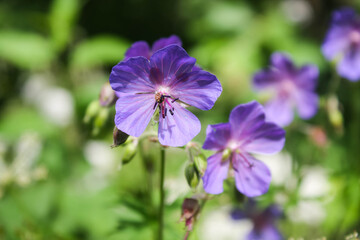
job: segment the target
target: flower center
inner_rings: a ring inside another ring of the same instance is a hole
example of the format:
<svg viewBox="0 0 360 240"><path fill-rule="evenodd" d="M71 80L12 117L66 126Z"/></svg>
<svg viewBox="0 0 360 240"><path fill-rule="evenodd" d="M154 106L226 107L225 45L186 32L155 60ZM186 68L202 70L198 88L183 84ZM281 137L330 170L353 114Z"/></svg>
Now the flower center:
<svg viewBox="0 0 360 240"><path fill-rule="evenodd" d="M360 44L360 32L358 31L352 31L350 34L350 41L354 44Z"/></svg>
<svg viewBox="0 0 360 240"><path fill-rule="evenodd" d="M173 115L174 115L174 111L175 109L172 104L176 101L180 99L178 98L174 98L168 94L169 90L167 87L160 87L155 93L155 103L153 109L155 109L158 105L159 109L159 112L162 116L164 119L167 115L167 111L169 110L170 114Z"/></svg>
<svg viewBox="0 0 360 240"><path fill-rule="evenodd" d="M289 97L294 90L295 86L294 85L291 81L292 80L285 79L281 84L279 92L280 95L284 97Z"/></svg>

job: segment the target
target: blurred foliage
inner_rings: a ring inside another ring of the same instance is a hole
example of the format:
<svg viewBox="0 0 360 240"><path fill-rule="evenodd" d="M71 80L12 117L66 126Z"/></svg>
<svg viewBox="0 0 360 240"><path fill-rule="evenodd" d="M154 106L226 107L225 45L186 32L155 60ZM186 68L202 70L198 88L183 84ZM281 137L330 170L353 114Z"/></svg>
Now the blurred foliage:
<svg viewBox="0 0 360 240"><path fill-rule="evenodd" d="M317 90L322 101L317 116L306 122L297 118L293 124L286 128L287 136L284 152L290 156L290 172L286 172L284 162L280 162L281 174L290 174L282 184L273 183L268 194L258 198L260 205L264 207L277 202L284 210L285 218L280 221L280 229L286 238L319 239L325 235L328 239L340 239L360 228L359 214L360 210L360 166L359 162L360 150L360 84L342 79L337 89L330 89L336 79L332 64L325 61L319 49L334 9L347 5L360 9L359 1L321 0L227 1L213 0L100 1L58 0L46 1L2 0L0 4L0 239L25 239L29 240L56 239L152 239L157 228L159 165L160 148L151 134L111 150L114 109L100 106L97 101L102 85L107 81L112 66L121 61L126 50L134 41L145 40L150 43L159 38L176 34L181 37L184 47L201 67L214 73L222 83L223 93L211 111L192 110L202 122L202 131L193 141L204 142L206 125L228 121L228 116L232 108L239 104L255 99L263 103L267 99L252 92L251 79L255 71L268 65L269 57L273 51L287 52L298 64L313 63L319 66L321 73ZM212 153L208 151L197 153L192 157L188 147L183 149L166 149L166 180L165 239L183 239L185 232L184 224L179 222L183 198L203 195L201 176L205 168L203 159ZM229 217L229 211L223 209L241 206L246 199L235 190L233 179L229 179L224 183L225 194L210 197L189 239L205 239L207 230L221 228L221 222L210 218L213 213L220 210ZM317 188L318 195L310 198L302 193L308 175L307 170L320 168L325 172L329 189L323 193ZM24 137L35 133L34 143L40 146L36 155L31 147L22 147ZM327 139L324 144L317 139L319 131L312 132L319 126ZM18 175L14 162L19 162L25 166ZM331 117L336 113L342 122L335 124ZM321 208L301 208L306 203ZM188 168L187 177L192 189L188 186L184 172ZM335 107L329 107L329 101L336 102ZM18 176L31 176L19 180ZM307 214L314 219L305 219ZM235 235L233 239L241 239Z"/></svg>

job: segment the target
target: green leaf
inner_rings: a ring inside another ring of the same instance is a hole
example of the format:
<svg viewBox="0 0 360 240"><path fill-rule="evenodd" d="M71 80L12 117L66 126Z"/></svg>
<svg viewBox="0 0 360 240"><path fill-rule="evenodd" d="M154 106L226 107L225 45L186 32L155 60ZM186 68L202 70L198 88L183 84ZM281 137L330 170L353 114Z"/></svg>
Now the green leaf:
<svg viewBox="0 0 360 240"><path fill-rule="evenodd" d="M15 65L22 68L35 69L43 69L49 66L55 55L51 45L49 41L41 36L36 34L16 31L0 31L0 58L10 62Z"/></svg>
<svg viewBox="0 0 360 240"><path fill-rule="evenodd" d="M57 50L61 50L68 44L71 39L72 33L76 19L80 9L80 0L55 0L52 5L50 14L49 18L51 34L52 40Z"/></svg>
<svg viewBox="0 0 360 240"><path fill-rule="evenodd" d="M123 40L118 38L107 36L101 36L88 40L87 40L79 44L74 51L71 60L71 67L74 68L92 68L92 67L105 64L114 65L122 59L125 52L129 46L129 44Z"/></svg>

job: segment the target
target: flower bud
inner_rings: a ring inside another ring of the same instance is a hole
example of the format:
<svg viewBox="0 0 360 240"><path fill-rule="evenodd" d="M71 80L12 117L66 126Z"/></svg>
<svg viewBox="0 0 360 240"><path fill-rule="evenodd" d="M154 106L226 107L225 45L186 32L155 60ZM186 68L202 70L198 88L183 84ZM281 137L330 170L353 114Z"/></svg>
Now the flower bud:
<svg viewBox="0 0 360 240"><path fill-rule="evenodd" d="M130 141L125 146L124 153L122 159L122 163L125 164L129 163L135 156L137 152L138 141L137 139L133 139Z"/></svg>
<svg viewBox="0 0 360 240"><path fill-rule="evenodd" d="M106 122L108 118L109 113L109 109L105 108L101 108L96 117L94 122L93 135L97 135L102 127Z"/></svg>
<svg viewBox="0 0 360 240"><path fill-rule="evenodd" d="M193 158L195 165L196 168L198 172L201 177L203 176L206 170L207 166L207 160L204 154L202 153L199 154L194 156Z"/></svg>
<svg viewBox="0 0 360 240"><path fill-rule="evenodd" d="M339 105L338 98L335 96L331 96L327 101L327 109L330 123L340 132L342 132L343 128L343 118L342 114L339 109Z"/></svg>
<svg viewBox="0 0 360 240"><path fill-rule="evenodd" d="M93 100L88 106L86 110L85 115L83 120L85 123L89 123L91 119L95 117L98 113L100 110L100 105L98 101L97 100Z"/></svg>
<svg viewBox="0 0 360 240"><path fill-rule="evenodd" d="M185 220L185 224L187 231L191 231L193 226L193 224L199 212L200 208L199 201L196 199L190 198L186 198L183 203L182 206L182 213L180 219L180 221Z"/></svg>
<svg viewBox="0 0 360 240"><path fill-rule="evenodd" d="M115 126L114 128L113 135L113 145L111 145L112 148L117 147L122 144L125 143L129 136L129 135L125 133L120 130Z"/></svg>
<svg viewBox="0 0 360 240"><path fill-rule="evenodd" d="M196 169L194 164L192 163L185 168L185 176L188 183L191 188L196 188L199 183L199 174Z"/></svg>
<svg viewBox="0 0 360 240"><path fill-rule="evenodd" d="M115 93L111 87L109 82L107 82L102 86L99 97L99 102L101 106L106 107L110 106L114 104L116 104L115 103L117 99L117 95L116 97Z"/></svg>

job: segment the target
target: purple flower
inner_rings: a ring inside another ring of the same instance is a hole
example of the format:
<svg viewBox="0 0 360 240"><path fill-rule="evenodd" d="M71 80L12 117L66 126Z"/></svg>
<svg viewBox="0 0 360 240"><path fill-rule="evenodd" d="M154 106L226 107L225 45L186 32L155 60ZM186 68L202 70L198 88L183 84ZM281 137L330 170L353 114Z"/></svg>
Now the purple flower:
<svg viewBox="0 0 360 240"><path fill-rule="evenodd" d="M231 214L234 220L249 219L252 221L254 227L247 237L248 240L279 240L283 239L283 237L275 225L275 221L283 216L282 211L275 205L271 205L264 210L260 210L257 206L256 202L251 199L244 205L244 210L238 209L234 210Z"/></svg>
<svg viewBox="0 0 360 240"><path fill-rule="evenodd" d="M230 165L234 171L235 183L238 190L243 194L249 197L258 196L267 192L271 179L271 175L269 170L266 165L252 156L251 153L268 154L272 154L278 152L283 148L285 140L285 131L276 125L265 121L265 116L263 108L259 103L252 101L252 102L235 107L230 114L229 123L224 123L208 126L206 139L203 147L204 149L218 151L208 158L208 165L203 178L204 186L205 191L212 194L218 194L223 192L223 180L227 178Z"/></svg>
<svg viewBox="0 0 360 240"><path fill-rule="evenodd" d="M337 71L339 75L352 81L358 81L360 78L360 17L356 15L355 11L350 8L344 8L340 10L333 13L331 28L328 32L324 42L322 46L322 51L325 57L329 60L339 60L337 67Z"/></svg>
<svg viewBox="0 0 360 240"><path fill-rule="evenodd" d="M158 137L161 144L171 146L183 146L199 133L201 127L200 122L185 106L190 105L203 110L208 110L212 108L217 98L220 96L222 89L221 85L216 76L205 71L191 71L196 61L196 60L188 55L184 49L176 45L171 45L157 51L148 59L144 57L133 57L114 66L110 75L110 84L114 91L120 96L116 103L116 109L115 124L118 129L132 136L139 137L143 132L147 126L156 110L159 109Z"/></svg>
<svg viewBox="0 0 360 240"><path fill-rule="evenodd" d="M313 65L305 65L298 69L287 56L281 53L274 53L271 57L271 64L270 68L258 72L254 75L253 82L255 90L262 91L269 91L273 97L265 106L266 117L269 121L274 122L281 126L286 126L290 124L294 117L294 113L293 109L296 108L299 116L303 119L308 119L312 117L316 114L318 107L318 96L315 92L319 72L317 67Z"/></svg>

